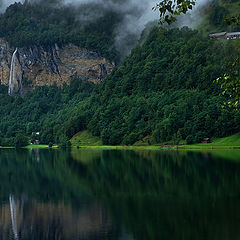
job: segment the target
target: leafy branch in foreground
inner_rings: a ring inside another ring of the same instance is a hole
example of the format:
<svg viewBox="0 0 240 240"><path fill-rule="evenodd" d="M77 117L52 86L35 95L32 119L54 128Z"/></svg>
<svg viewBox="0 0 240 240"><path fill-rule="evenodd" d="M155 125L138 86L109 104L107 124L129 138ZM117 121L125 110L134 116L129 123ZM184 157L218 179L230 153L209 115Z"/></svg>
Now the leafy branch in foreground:
<svg viewBox="0 0 240 240"><path fill-rule="evenodd" d="M234 26L235 24L235 26L240 25L240 15L235 15L237 16L228 16L224 18L226 19L224 19L227 24L230 25Z"/></svg>
<svg viewBox="0 0 240 240"><path fill-rule="evenodd" d="M228 101L223 103L223 107L228 107L236 109L239 109L240 105L240 59L238 56L233 62L229 62L228 65L227 72L216 80L215 82L220 84L221 89L221 93L220 94L224 96L228 95ZM228 16L224 19L226 23L230 26L236 26L240 25L240 15L235 15L237 16Z"/></svg>
<svg viewBox="0 0 240 240"><path fill-rule="evenodd" d="M224 102L224 106L231 107L237 109L239 109L240 103L240 59L239 57L232 62L228 64L228 69L226 73L222 76L218 78L215 82L220 84L221 92L220 94L224 96L228 96L228 101Z"/></svg>
<svg viewBox="0 0 240 240"><path fill-rule="evenodd" d="M240 14L233 16L228 16L224 18L224 20L228 25L235 26L240 25ZM240 4L239 5L240 7Z"/></svg>
<svg viewBox="0 0 240 240"><path fill-rule="evenodd" d="M192 10L193 6L194 6L196 1L194 0L164 0L159 3L158 2L154 8L153 6L153 10L159 10L160 14L160 24L166 23L170 24L177 21L176 16L178 16L183 13L184 14L185 14L190 10Z"/></svg>

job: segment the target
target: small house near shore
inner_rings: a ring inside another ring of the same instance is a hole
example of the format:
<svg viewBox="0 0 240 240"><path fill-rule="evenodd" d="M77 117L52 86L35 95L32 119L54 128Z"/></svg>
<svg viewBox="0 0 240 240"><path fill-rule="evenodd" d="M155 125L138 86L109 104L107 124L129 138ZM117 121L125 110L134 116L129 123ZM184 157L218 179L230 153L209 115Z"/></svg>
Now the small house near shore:
<svg viewBox="0 0 240 240"><path fill-rule="evenodd" d="M210 143L210 138L205 138L200 142L203 143Z"/></svg>

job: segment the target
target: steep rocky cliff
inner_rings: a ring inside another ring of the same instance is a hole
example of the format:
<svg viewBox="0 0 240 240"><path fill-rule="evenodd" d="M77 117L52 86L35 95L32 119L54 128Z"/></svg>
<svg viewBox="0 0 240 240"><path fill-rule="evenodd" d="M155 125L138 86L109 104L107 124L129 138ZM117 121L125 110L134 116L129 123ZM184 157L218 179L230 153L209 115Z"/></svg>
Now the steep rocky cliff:
<svg viewBox="0 0 240 240"><path fill-rule="evenodd" d="M24 91L22 86L27 84L29 88L34 88L35 86L52 85L56 83L59 87L64 83L69 84L72 78L76 77L80 79L85 79L95 83L99 83L112 71L114 64L99 56L97 53L82 49L72 44L69 44L62 47L57 46L41 47L34 46L29 48L22 48L18 49L10 48L8 43L2 39L0 39L0 83L6 85L12 84L10 94Z"/></svg>

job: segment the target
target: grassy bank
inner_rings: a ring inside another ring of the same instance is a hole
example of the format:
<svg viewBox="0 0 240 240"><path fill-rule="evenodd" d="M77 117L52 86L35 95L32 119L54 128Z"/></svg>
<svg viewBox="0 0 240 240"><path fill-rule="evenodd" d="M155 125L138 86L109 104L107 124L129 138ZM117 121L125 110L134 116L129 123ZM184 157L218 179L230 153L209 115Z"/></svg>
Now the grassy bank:
<svg viewBox="0 0 240 240"><path fill-rule="evenodd" d="M73 145L73 148L85 149L102 150L134 150L138 149L147 150L151 150L170 149L170 147L160 146L110 146L106 145L98 146L89 146L85 145L87 146L82 146L74 147Z"/></svg>
<svg viewBox="0 0 240 240"><path fill-rule="evenodd" d="M73 148L81 148L98 150L130 150L139 149L154 150L161 149L164 147L162 146L150 146L145 144L141 146L142 145L130 146L113 146L103 145L101 139L98 137L92 135L89 131L85 130L86 131L82 131L76 134L70 141Z"/></svg>
<svg viewBox="0 0 240 240"><path fill-rule="evenodd" d="M178 146L178 149L187 149L191 150L198 149L240 149L240 133L238 133L224 138L220 138L212 139L211 143L205 144L200 143L200 144L182 145Z"/></svg>
<svg viewBox="0 0 240 240"><path fill-rule="evenodd" d="M0 149L14 149L14 147L6 147L0 146Z"/></svg>
<svg viewBox="0 0 240 240"><path fill-rule="evenodd" d="M138 144L133 146L106 146L102 145L100 138L92 136L90 132L88 131L82 131L77 134L71 139L71 143L73 148L77 148L100 149L127 149L131 150L138 149L155 150L164 149L179 149L179 150L183 149L187 150L202 149L240 149L240 133L229 136L230 137L211 139L211 143L205 144L199 143L201 144L182 145L176 146L169 144L166 145L166 143L161 144L157 145L146 145L147 141L142 142L138 142Z"/></svg>
<svg viewBox="0 0 240 240"><path fill-rule="evenodd" d="M42 149L51 148L55 148L55 149L59 147L57 146L48 147L50 146L48 145L29 145L23 148L30 149L37 148Z"/></svg>
<svg viewBox="0 0 240 240"><path fill-rule="evenodd" d="M102 142L100 138L98 137L93 136L89 131L85 130L86 131L82 131L73 136L73 137L70 141L72 146L74 147L83 146L102 146Z"/></svg>
<svg viewBox="0 0 240 240"><path fill-rule="evenodd" d="M82 131L75 135L71 140L72 148L82 149L103 150L200 150L227 149L231 150L232 149L240 149L240 133L238 133L228 137L212 139L211 143L205 144L199 143L201 144L180 145L176 146L176 145L167 144L165 143L157 145L150 145L142 144L144 145L122 146L114 146L102 145L100 138L92 136L90 132L86 131ZM47 149L51 148L55 149L59 147L57 146L50 147L47 145L29 145L23 148L30 149L36 148L41 149ZM1 147L0 145L0 149L12 149L15 147Z"/></svg>

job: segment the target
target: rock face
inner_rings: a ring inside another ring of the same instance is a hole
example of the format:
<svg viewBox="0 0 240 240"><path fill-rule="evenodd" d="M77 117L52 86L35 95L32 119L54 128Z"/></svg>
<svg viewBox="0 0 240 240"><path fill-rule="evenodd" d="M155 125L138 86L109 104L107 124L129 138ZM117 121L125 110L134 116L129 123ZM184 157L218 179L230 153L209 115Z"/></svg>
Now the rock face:
<svg viewBox="0 0 240 240"><path fill-rule="evenodd" d="M82 49L72 44L69 44L59 48L57 45L49 47L39 47L35 46L27 48L22 48L16 49L10 48L7 42L1 39L0 40L0 83L9 86L10 95L19 92L23 92L23 86L27 82L28 87L33 88L36 86L51 85L56 84L61 87L64 83L69 84L72 78L78 78L84 80L88 80L94 83L99 83L111 72L114 67L114 64L99 56L97 53Z"/></svg>

